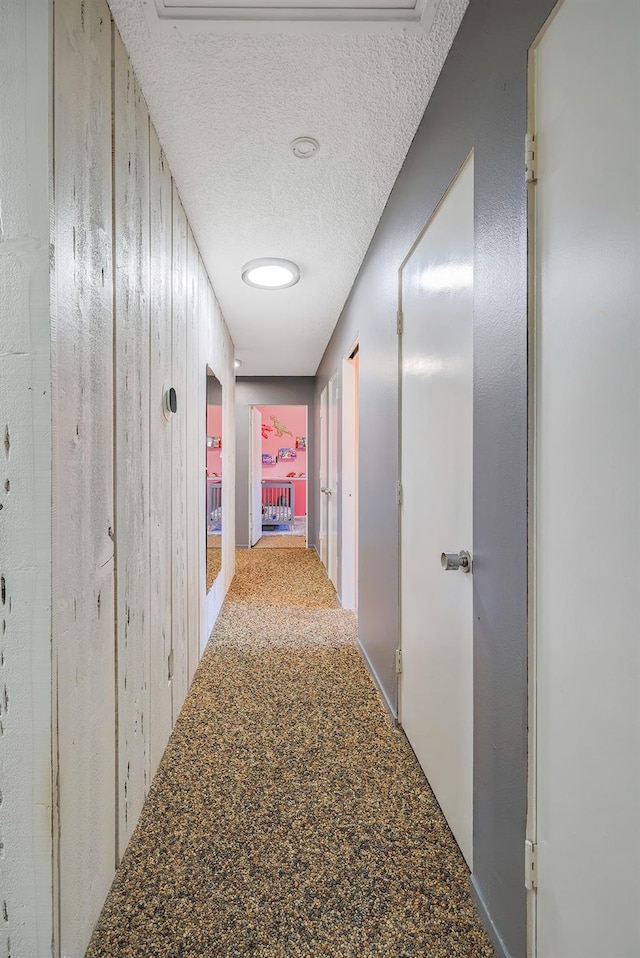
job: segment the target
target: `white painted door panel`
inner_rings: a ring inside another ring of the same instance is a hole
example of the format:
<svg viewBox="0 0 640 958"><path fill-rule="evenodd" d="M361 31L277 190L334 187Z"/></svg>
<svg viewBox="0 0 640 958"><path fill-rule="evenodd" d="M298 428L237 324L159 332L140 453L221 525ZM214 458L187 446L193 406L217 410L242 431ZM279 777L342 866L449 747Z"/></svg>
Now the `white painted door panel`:
<svg viewBox="0 0 640 958"><path fill-rule="evenodd" d="M250 450L251 460L250 478L251 484L251 491L250 545L254 546L262 536L262 487L261 483L262 471L262 416L260 410L254 406L251 410L251 446Z"/></svg>
<svg viewBox="0 0 640 958"><path fill-rule="evenodd" d="M341 476L342 484L341 507L341 581L340 597L343 608L357 609L357 495L358 475L357 471L358 453L358 355L356 351L354 358L344 358L342 365L342 465Z"/></svg>
<svg viewBox="0 0 640 958"><path fill-rule="evenodd" d="M328 390L326 385L321 393L320 402L320 470L319 475L320 495L319 510L320 514L319 529L319 539L320 559L324 567L328 569L327 528L328 519L327 512L327 499L326 490L328 483L328 421L327 398Z"/></svg>
<svg viewBox="0 0 640 958"><path fill-rule="evenodd" d="M338 589L338 576L337 572L338 558L338 523L337 519L339 478L338 473L338 397L337 374L334 374L328 384L327 435L328 459L327 469L328 469L326 493L327 505L327 575L337 591Z"/></svg>
<svg viewBox="0 0 640 958"><path fill-rule="evenodd" d="M640 190L638 172L640 145L640 6L636 0L564 0L535 51L535 99L538 169L535 191L537 276L536 355L536 452L537 825L538 829L537 958L637 958L640 952L640 557Z"/></svg>
<svg viewBox="0 0 640 958"><path fill-rule="evenodd" d="M472 574L442 570L441 552L472 551L473 326L473 158L468 159L402 270L402 304L404 328L402 344L402 502L401 597L402 633L401 722L468 863L472 866L472 768L473 764L472 657Z"/></svg>

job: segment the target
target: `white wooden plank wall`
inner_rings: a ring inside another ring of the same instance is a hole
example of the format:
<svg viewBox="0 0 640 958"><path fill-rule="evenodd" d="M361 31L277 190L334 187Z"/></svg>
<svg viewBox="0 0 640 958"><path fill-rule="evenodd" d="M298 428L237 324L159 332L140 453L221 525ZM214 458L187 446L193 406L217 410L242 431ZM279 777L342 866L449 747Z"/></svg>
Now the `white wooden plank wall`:
<svg viewBox="0 0 640 958"><path fill-rule="evenodd" d="M113 387L113 331L111 112L111 23L107 3L99 0L82 8L73 0L57 0L55 7L55 59L59 75L54 101L55 203L55 288L53 320L53 561L53 634L57 679L58 779L59 844L57 862L61 908L59 938L62 954L74 954L74 943L88 937L112 880L115 857L115 787L113 715L115 711L114 634ZM68 89L75 90L75 110L63 109Z"/></svg>
<svg viewBox="0 0 640 958"><path fill-rule="evenodd" d="M188 682L192 680L200 658L200 616L201 612L199 538L201 483L202 476L199 470L199 380L198 373L200 353L199 298L199 254L192 232L188 228L187 245L187 281L186 354L186 487L185 491L187 538L187 609Z"/></svg>
<svg viewBox="0 0 640 958"><path fill-rule="evenodd" d="M51 734L51 421L49 291L49 32L48 5L38 0L4 0L0 5L0 282L0 845L0 957L48 955L52 933Z"/></svg>
<svg viewBox="0 0 640 958"><path fill-rule="evenodd" d="M117 617L118 799L118 844L122 855L136 824L150 784L149 713L150 682L149 639L150 476L149 471L149 368L150 342L149 303L149 120L145 103L118 33L114 37L114 105L115 139L114 147L115 273L115 419Z"/></svg>
<svg viewBox="0 0 640 958"><path fill-rule="evenodd" d="M126 54L104 0L4 0L0 5L0 206L0 466L0 777L0 956L83 956L117 864L134 828L160 757L233 573L233 348ZM205 595L205 366L215 369L225 389L225 490L224 577L210 596ZM178 412L169 423L162 415L162 391L169 384L178 390ZM54 105L55 193L49 193L51 109ZM173 652L174 698L167 673ZM49 275L49 240L54 253Z"/></svg>
<svg viewBox="0 0 640 958"><path fill-rule="evenodd" d="M172 181L170 171L153 126L150 130L150 260L151 264L150 309L151 350L150 355L150 564L150 713L149 724L151 777L155 773L172 729L172 589L171 574L172 536L171 509L172 495L171 460L173 424L164 413L163 392L171 384L172 368L171 300L172 238Z"/></svg>
<svg viewBox="0 0 640 958"><path fill-rule="evenodd" d="M173 652L172 707L174 725L186 696L188 684L187 605L186 599L187 577L186 524L185 494L186 490L186 321L187 299L187 219L174 183L173 194L172 333L172 383L177 393L177 411L172 417L172 447L171 468L172 490L172 544L171 553L172 575L172 648Z"/></svg>

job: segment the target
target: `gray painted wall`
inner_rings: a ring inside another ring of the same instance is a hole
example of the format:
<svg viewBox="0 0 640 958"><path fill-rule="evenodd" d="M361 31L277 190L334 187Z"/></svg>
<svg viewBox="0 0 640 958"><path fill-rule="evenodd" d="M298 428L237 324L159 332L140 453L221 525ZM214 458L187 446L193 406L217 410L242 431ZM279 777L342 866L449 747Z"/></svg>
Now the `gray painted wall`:
<svg viewBox="0 0 640 958"><path fill-rule="evenodd" d="M311 479L315 476L314 431L313 405L315 379L311 377L237 377L236 382L236 542L239 549L249 545L249 473L250 405L308 405L308 410L307 471L309 488L308 503L308 525L310 530L315 527L315 502L311 495ZM310 538L309 545L315 544L318 540Z"/></svg>
<svg viewBox="0 0 640 958"><path fill-rule="evenodd" d="M524 162L527 92L527 50L553 6L552 0L472 0L347 303L318 370L316 398L359 331L361 348L360 400L359 639L364 654L393 710L398 705L393 653L398 644L398 515L395 500L398 392L396 317L399 266L470 150L475 149L475 218L476 222L474 440L474 889L479 906L501 952L517 958L524 958L526 930L524 867L527 765L527 246ZM390 455L380 457L381 441Z"/></svg>

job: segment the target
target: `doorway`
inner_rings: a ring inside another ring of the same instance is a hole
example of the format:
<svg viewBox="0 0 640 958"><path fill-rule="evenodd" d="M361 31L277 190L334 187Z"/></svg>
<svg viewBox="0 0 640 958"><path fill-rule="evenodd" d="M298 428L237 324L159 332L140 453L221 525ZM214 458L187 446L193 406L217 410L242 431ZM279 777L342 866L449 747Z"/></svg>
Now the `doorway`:
<svg viewBox="0 0 640 958"><path fill-rule="evenodd" d="M249 475L250 491L250 547L265 548L307 548L307 488L308 408L304 405L252 405L250 409L250 466Z"/></svg>
<svg viewBox="0 0 640 958"><path fill-rule="evenodd" d="M636 162L640 145L640 8L636 0L566 0L558 5L532 50L530 76L531 185L530 189L533 392L531 620L532 760L528 836L534 864L529 876L530 955L539 958L634 958L640 954L640 819L640 554L640 189Z"/></svg>
<svg viewBox="0 0 640 958"><path fill-rule="evenodd" d="M473 855L472 812L473 759L473 626L472 535L474 170L473 155L469 156L400 269L401 321L401 629L400 718L405 732L470 868Z"/></svg>

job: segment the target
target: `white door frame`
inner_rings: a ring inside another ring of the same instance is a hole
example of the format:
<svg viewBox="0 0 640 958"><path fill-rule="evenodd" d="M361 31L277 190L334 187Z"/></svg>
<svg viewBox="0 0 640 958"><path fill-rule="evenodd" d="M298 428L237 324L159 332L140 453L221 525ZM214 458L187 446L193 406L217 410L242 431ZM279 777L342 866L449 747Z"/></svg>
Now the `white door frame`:
<svg viewBox="0 0 640 958"><path fill-rule="evenodd" d="M308 547L309 539L309 504L310 478L308 466L310 445L309 440L309 405L305 403L286 402L282 403L265 402L250 403L249 410L249 531L249 542L251 547L256 544L252 540L254 497L254 459L252 414L254 409L259 411L259 407L271 408L276 407L305 408L305 435L307 442L307 463L305 481L306 502L305 547ZM260 462L260 479L262 479L262 467Z"/></svg>
<svg viewBox="0 0 640 958"><path fill-rule="evenodd" d="M341 552L340 598L343 608L356 610L357 604L358 474L358 450L356 442L356 428L358 399L356 378L353 357L359 349L359 342L357 336L351 347L343 357L342 366L342 419L341 520Z"/></svg>

